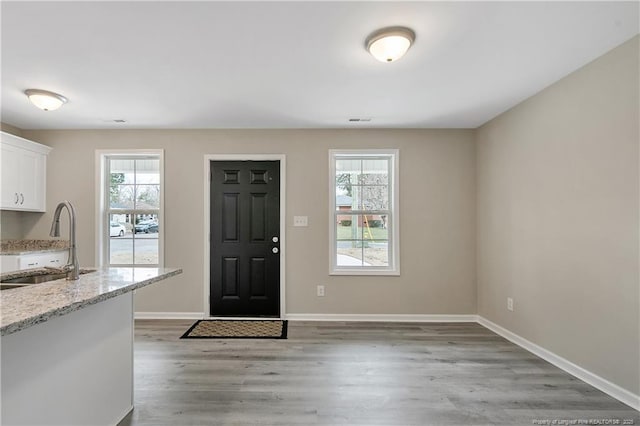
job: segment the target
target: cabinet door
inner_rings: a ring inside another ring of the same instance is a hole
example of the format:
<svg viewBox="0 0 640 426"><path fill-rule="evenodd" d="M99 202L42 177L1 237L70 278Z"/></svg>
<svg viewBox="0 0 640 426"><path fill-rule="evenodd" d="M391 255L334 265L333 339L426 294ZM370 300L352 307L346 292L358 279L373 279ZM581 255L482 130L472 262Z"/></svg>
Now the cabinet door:
<svg viewBox="0 0 640 426"><path fill-rule="evenodd" d="M42 261L42 266L47 266L51 267L60 268L64 266L68 263L68 250L64 250L66 251L54 252L46 254Z"/></svg>
<svg viewBox="0 0 640 426"><path fill-rule="evenodd" d="M42 254L30 254L28 255L20 255L18 259L18 269L20 270L37 268L44 267L45 259Z"/></svg>
<svg viewBox="0 0 640 426"><path fill-rule="evenodd" d="M8 272L15 271L19 270L18 262L19 256L15 255L0 255L0 272L3 273Z"/></svg>
<svg viewBox="0 0 640 426"><path fill-rule="evenodd" d="M46 157L51 148L40 144L2 132L0 132L1 140L0 209L44 212L46 205L45 201L46 181Z"/></svg>
<svg viewBox="0 0 640 426"><path fill-rule="evenodd" d="M22 150L10 145L2 144L0 152L1 159L0 186L0 208L13 209L17 209L20 201L20 172L21 154Z"/></svg>
<svg viewBox="0 0 640 426"><path fill-rule="evenodd" d="M16 255L0 255L0 271L4 273L5 272L16 271L20 270L46 267L61 268L67 264L68 254L68 250L52 252Z"/></svg>
<svg viewBox="0 0 640 426"><path fill-rule="evenodd" d="M20 158L21 180L19 208L27 210L45 211L44 200L44 178L45 168L44 155L34 152L24 150Z"/></svg>

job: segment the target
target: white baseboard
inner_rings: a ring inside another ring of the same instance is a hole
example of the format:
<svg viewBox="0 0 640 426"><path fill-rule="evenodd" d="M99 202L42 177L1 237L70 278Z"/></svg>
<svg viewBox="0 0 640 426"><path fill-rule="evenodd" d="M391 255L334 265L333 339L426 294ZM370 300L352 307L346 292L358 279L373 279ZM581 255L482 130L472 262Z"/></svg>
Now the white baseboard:
<svg viewBox="0 0 640 426"><path fill-rule="evenodd" d="M478 323L519 346L545 360L559 368L591 385L636 410L640 410L640 396L633 393L605 379L538 345L500 326L481 316L477 316Z"/></svg>
<svg viewBox="0 0 640 426"><path fill-rule="evenodd" d="M134 409L134 407L132 404L131 407L127 409L125 413L119 417L119 419L115 424L116 426L120 424L120 422L126 418Z"/></svg>
<svg viewBox="0 0 640 426"><path fill-rule="evenodd" d="M202 312L135 312L134 317L136 319L201 319L206 318Z"/></svg>
<svg viewBox="0 0 640 426"><path fill-rule="evenodd" d="M296 321L349 321L380 322L477 322L477 315L471 314L450 315L430 314L314 314L290 313L285 315L285 319Z"/></svg>

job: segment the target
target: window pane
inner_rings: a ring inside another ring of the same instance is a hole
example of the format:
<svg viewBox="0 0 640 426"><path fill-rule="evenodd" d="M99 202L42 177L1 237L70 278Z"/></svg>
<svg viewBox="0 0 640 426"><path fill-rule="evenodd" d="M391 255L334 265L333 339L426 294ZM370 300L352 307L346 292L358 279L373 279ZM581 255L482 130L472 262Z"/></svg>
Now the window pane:
<svg viewBox="0 0 640 426"><path fill-rule="evenodd" d="M151 234L136 234L135 241L135 264L158 264L159 260L158 251L158 240L157 233Z"/></svg>
<svg viewBox="0 0 640 426"><path fill-rule="evenodd" d="M343 210L351 210L356 208L354 207L353 206L353 198L349 195L336 193L336 210L340 211Z"/></svg>
<svg viewBox="0 0 640 426"><path fill-rule="evenodd" d="M337 266L363 266L362 259L362 248L360 242L353 242L353 244L350 242L338 242L337 253Z"/></svg>
<svg viewBox="0 0 640 426"><path fill-rule="evenodd" d="M336 236L337 240L362 240L362 219L361 215L337 215L336 232Z"/></svg>
<svg viewBox="0 0 640 426"><path fill-rule="evenodd" d="M357 176L361 173L362 167L362 160L358 159L336 159L336 182L345 185L350 183L355 185L357 182Z"/></svg>
<svg viewBox="0 0 640 426"><path fill-rule="evenodd" d="M389 238L389 232L387 228L387 215L366 215L364 218L364 223L363 227L365 228L364 237L366 239L381 240L385 240Z"/></svg>
<svg viewBox="0 0 640 426"><path fill-rule="evenodd" d="M111 184L135 184L134 169L135 162L131 159L116 159L112 158L110 161L109 167L111 175Z"/></svg>
<svg viewBox="0 0 640 426"><path fill-rule="evenodd" d="M388 198L389 200L389 188L386 186L361 186L361 190L362 210L388 210L389 206Z"/></svg>
<svg viewBox="0 0 640 426"><path fill-rule="evenodd" d="M336 210L353 209L359 209L358 198L353 195L353 185L357 183L357 178L361 170L361 160L345 159L337 159L336 164L335 189L336 203Z"/></svg>
<svg viewBox="0 0 640 426"><path fill-rule="evenodd" d="M133 264L133 239L127 238L111 238L109 242L109 264Z"/></svg>
<svg viewBox="0 0 640 426"><path fill-rule="evenodd" d="M160 184L159 163L159 159L135 159L136 171L136 184Z"/></svg>
<svg viewBox="0 0 640 426"><path fill-rule="evenodd" d="M135 214L135 220L134 233L138 236L141 234L156 234L156 238L159 231L158 220L157 214Z"/></svg>
<svg viewBox="0 0 640 426"><path fill-rule="evenodd" d="M351 184L352 185L357 183L357 173L355 172L345 173L347 172L336 172L336 187L338 188L338 192L348 192Z"/></svg>
<svg viewBox="0 0 640 426"><path fill-rule="evenodd" d="M351 187L351 191L350 195L352 199L352 207L350 207L354 210L362 210L362 187L357 185L352 185Z"/></svg>
<svg viewBox="0 0 640 426"><path fill-rule="evenodd" d="M113 238L130 237L133 231L133 225L129 223L130 219L130 214L110 214L109 233L109 237Z"/></svg>
<svg viewBox="0 0 640 426"><path fill-rule="evenodd" d="M160 185L136 185L136 209L146 210L153 209L158 209L160 204Z"/></svg>
<svg viewBox="0 0 640 426"><path fill-rule="evenodd" d="M369 264L373 266L389 266L389 262L388 241L366 241L364 249L364 262Z"/></svg>
<svg viewBox="0 0 640 426"><path fill-rule="evenodd" d="M388 230L386 227L386 216L374 215L365 215L363 218L363 239L366 240L380 239L384 240L388 239Z"/></svg>
<svg viewBox="0 0 640 426"><path fill-rule="evenodd" d="M362 174L360 174L358 183L362 185L388 185L389 181L388 177L389 163L387 159L372 159L370 160L362 160Z"/></svg>
<svg viewBox="0 0 640 426"><path fill-rule="evenodd" d="M110 185L110 209L132 209L134 205L133 200L134 199L135 187L134 185Z"/></svg>

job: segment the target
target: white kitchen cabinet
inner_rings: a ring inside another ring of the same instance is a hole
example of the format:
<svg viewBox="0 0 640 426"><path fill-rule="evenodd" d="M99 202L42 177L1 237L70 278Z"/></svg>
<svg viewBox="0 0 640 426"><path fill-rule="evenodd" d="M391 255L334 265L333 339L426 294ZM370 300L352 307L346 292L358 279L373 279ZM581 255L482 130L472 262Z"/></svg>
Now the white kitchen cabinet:
<svg viewBox="0 0 640 426"><path fill-rule="evenodd" d="M65 266L68 260L68 250L61 251L16 255L0 255L0 273L27 269L49 267L59 268Z"/></svg>
<svg viewBox="0 0 640 426"><path fill-rule="evenodd" d="M19 256L11 255L2 255L0 258L0 273L15 271L19 270L18 264L18 260Z"/></svg>
<svg viewBox="0 0 640 426"><path fill-rule="evenodd" d="M51 148L4 132L0 132L0 209L7 210L44 212L46 207L46 160Z"/></svg>

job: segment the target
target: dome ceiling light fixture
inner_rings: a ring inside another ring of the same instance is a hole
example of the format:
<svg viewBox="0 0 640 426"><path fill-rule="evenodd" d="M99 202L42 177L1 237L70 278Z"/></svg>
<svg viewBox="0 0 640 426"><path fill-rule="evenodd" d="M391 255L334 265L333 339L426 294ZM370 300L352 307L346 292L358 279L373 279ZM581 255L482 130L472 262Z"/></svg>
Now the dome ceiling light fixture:
<svg viewBox="0 0 640 426"><path fill-rule="evenodd" d="M415 34L413 30L405 27L396 26L383 28L375 31L368 36L365 42L366 49L378 60L382 62L393 62L401 58L408 50L415 40Z"/></svg>
<svg viewBox="0 0 640 426"><path fill-rule="evenodd" d="M56 93L44 90L36 89L27 89L24 93L28 96L29 100L37 107L45 111L51 111L55 110L59 108L69 100L65 97Z"/></svg>

